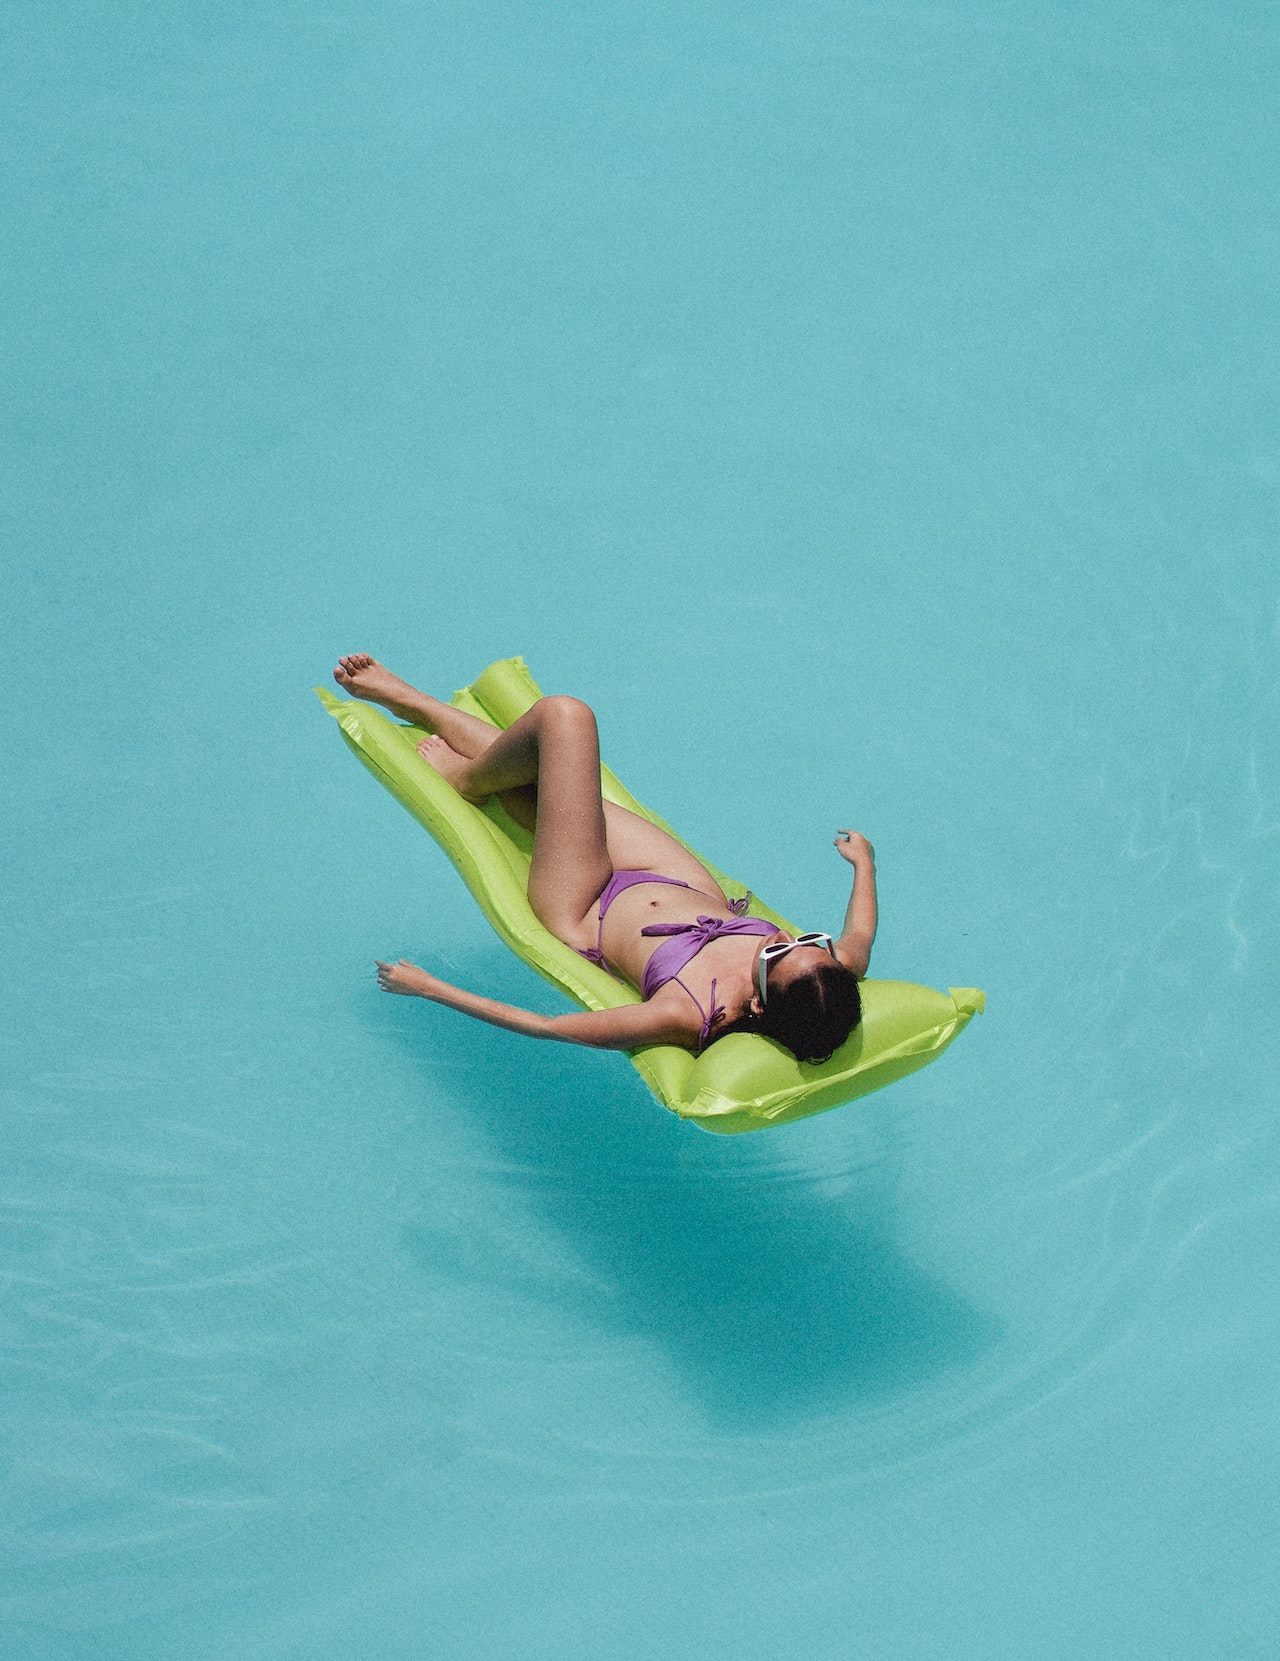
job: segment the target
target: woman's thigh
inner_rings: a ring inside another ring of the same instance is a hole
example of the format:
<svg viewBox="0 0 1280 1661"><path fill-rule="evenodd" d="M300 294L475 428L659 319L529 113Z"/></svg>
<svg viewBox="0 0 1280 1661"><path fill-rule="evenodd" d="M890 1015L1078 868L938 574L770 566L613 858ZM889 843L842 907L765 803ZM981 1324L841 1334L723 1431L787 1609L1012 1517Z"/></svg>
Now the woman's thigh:
<svg viewBox="0 0 1280 1661"><path fill-rule="evenodd" d="M528 895L533 911L550 931L569 944L576 944L587 914L612 874L602 798L598 738L594 716L587 706L576 699L554 697L541 700L521 721L536 725L537 755L536 765L537 807ZM518 744L523 740L520 721L507 730ZM487 754L499 751L501 741L496 741ZM510 770L514 778L519 770L514 764Z"/></svg>
<svg viewBox="0 0 1280 1661"><path fill-rule="evenodd" d="M645 869L675 878L713 896L723 893L712 875L696 857L665 830L625 808L606 802L604 806L608 850L611 863L615 869Z"/></svg>

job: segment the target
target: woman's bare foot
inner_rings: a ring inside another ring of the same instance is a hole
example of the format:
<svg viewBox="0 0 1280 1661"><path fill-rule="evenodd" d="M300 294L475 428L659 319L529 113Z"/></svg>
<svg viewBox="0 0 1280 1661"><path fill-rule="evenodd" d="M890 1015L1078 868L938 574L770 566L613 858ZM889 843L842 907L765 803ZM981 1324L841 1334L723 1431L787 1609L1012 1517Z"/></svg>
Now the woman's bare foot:
<svg viewBox="0 0 1280 1661"><path fill-rule="evenodd" d="M439 734L459 760L475 759L497 739L499 729L494 725L417 689L394 674L367 654L353 654L341 658L333 674L338 684L358 698L382 705L401 720L433 734Z"/></svg>
<svg viewBox="0 0 1280 1661"><path fill-rule="evenodd" d="M418 753L448 782L467 800L478 804L486 799L483 794L477 796L469 793L466 786L470 765L468 759L453 749L439 736L431 735L419 741L416 747Z"/></svg>
<svg viewBox="0 0 1280 1661"><path fill-rule="evenodd" d="M355 697L381 705L408 721L421 713L424 695L390 671L367 654L352 654L341 658L333 673L338 684Z"/></svg>

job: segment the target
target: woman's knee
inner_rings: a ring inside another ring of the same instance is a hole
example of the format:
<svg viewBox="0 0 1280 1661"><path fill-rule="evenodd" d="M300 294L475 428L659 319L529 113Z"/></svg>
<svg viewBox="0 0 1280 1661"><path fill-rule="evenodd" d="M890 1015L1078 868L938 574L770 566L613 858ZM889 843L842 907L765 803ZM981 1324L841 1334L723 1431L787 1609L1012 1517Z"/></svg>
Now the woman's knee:
<svg viewBox="0 0 1280 1661"><path fill-rule="evenodd" d="M574 729L596 731L596 718L590 706L583 701L570 695L551 695L541 699L537 706L543 720Z"/></svg>

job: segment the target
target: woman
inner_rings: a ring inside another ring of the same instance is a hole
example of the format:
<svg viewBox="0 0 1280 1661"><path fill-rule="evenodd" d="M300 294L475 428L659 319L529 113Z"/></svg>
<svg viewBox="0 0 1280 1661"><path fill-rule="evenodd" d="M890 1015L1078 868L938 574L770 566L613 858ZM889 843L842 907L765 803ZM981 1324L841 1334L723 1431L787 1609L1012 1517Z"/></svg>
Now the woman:
<svg viewBox="0 0 1280 1661"><path fill-rule="evenodd" d="M547 1017L462 990L407 962L378 963L378 982L385 992L421 996L513 1032L610 1049L631 1050L647 1045L675 1044L698 1052L728 1032L755 1032L776 1039L803 1061L825 1061L861 1019L858 980L865 976L878 921L873 848L859 832L840 831L835 845L856 875L840 938L823 934L794 937L761 920L744 917L745 902L730 903L702 863L663 830L602 798L597 726L589 706L570 696L543 697L505 732L420 692L363 653L341 658L333 677L352 696L374 702L427 732L417 750L465 798L476 803L496 794L511 817L535 836L527 893L534 912L550 933L642 991L644 1002L613 1009Z"/></svg>

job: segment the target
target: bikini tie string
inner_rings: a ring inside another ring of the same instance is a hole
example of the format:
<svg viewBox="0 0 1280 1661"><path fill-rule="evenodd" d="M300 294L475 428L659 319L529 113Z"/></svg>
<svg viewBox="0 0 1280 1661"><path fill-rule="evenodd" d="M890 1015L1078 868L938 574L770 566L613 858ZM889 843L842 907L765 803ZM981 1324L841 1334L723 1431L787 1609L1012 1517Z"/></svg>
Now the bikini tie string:
<svg viewBox="0 0 1280 1661"><path fill-rule="evenodd" d="M735 919L724 919L699 914L695 923L665 923L649 925L641 929L642 936L670 936L688 933L695 933L703 936L707 941L726 933L736 933L734 926Z"/></svg>

